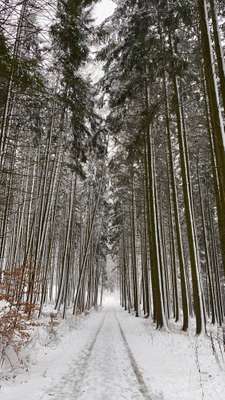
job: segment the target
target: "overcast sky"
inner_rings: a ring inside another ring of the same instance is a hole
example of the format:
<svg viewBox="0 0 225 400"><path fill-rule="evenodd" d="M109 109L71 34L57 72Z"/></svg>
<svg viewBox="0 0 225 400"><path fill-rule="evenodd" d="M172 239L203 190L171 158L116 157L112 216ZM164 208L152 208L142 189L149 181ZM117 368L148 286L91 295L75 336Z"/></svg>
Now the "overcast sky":
<svg viewBox="0 0 225 400"><path fill-rule="evenodd" d="M96 19L96 24L99 24L105 20L103 19L105 19L113 13L115 6L115 5L112 0L102 0L98 3L97 3L95 7L94 6L93 14Z"/></svg>

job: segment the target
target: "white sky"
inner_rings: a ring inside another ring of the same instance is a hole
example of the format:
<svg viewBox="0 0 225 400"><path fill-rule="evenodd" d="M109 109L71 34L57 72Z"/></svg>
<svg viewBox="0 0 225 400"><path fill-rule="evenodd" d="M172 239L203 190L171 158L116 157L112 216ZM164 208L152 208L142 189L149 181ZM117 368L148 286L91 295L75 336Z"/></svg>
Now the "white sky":
<svg viewBox="0 0 225 400"><path fill-rule="evenodd" d="M94 8L93 13L94 18L95 16L96 21L96 25L97 25L101 24L104 20L112 14L115 8L115 2L114 4L112 0L102 0L98 2Z"/></svg>

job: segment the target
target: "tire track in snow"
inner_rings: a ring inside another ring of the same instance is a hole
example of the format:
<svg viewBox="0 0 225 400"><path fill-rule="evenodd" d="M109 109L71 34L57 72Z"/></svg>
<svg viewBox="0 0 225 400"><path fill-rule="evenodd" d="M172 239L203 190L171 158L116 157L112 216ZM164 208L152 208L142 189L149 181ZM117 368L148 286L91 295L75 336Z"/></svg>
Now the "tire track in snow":
<svg viewBox="0 0 225 400"><path fill-rule="evenodd" d="M92 353L92 351L95 345L99 335L103 327L105 321L106 315L105 313L96 333L94 338L88 348L85 356L82 361L82 363L83 364L79 365L79 375L75 382L73 384L74 389L76 386L76 390L75 394L73 391L74 396L73 397L74 400L78 398L79 398L79 396L83 381L83 378L85 374L89 359Z"/></svg>
<svg viewBox="0 0 225 400"><path fill-rule="evenodd" d="M139 395L145 400L162 400L162 397L151 393L151 389L147 385L140 370L128 343L124 332L115 311L110 311L104 315L93 338L79 354L71 362L71 366L70 371L63 375L58 384L54 388L54 390L49 390L40 400L72 400L87 399L94 400L95 396L93 389L96 388L96 377L100 376L103 386L100 391L100 398L98 392L96 395L98 399L111 398L116 400L115 391L115 383L117 391L119 388L119 399L140 399ZM110 378L110 385L105 374L110 376L109 372L112 374L115 369L116 373L114 380ZM118 373L124 376L122 385L117 385ZM125 368L117 363L126 359ZM107 362L104 365L105 353ZM98 374L93 376L93 370ZM115 352L114 352L114 345L116 345ZM117 357L121 354L121 359ZM129 368L131 373L128 374ZM112 342L111 339L111 332L112 334ZM112 350L112 355L109 354ZM104 350L104 343L106 345ZM126 355L125 359L123 354ZM92 397L88 396L89 393Z"/></svg>
<svg viewBox="0 0 225 400"><path fill-rule="evenodd" d="M145 400L155 400L160 399L162 400L162 397L154 396L153 398L153 395L149 393L149 390L145 382L142 374L140 370L133 354L131 350L127 340L124 332L117 316L116 313L114 313L116 321L117 321L121 335L124 344L127 351L128 355L132 368L137 380L139 386L139 390Z"/></svg>
<svg viewBox="0 0 225 400"><path fill-rule="evenodd" d="M87 349L82 350L81 352L72 363L72 370L61 378L59 384L55 387L54 391L50 391L42 396L40 400L44 400L51 399L60 400L75 399L79 398L80 391L82 387L82 383L86 370L90 356L100 333L105 321L106 315L105 313L101 321L93 339L92 340ZM68 385L68 389L66 388Z"/></svg>

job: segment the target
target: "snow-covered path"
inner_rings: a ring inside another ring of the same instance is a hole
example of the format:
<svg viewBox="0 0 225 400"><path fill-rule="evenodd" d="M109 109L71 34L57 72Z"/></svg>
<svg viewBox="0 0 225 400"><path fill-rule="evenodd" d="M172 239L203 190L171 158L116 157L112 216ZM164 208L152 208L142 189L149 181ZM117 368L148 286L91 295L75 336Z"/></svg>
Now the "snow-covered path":
<svg viewBox="0 0 225 400"><path fill-rule="evenodd" d="M78 361L75 361L69 373L65 374L54 390L47 393L40 399L45 400L50 399L61 400L92 400L116 400L121 399L132 400L130 399L140 400L144 399L149 400L157 398L151 396L136 362L127 342L123 331L117 316L117 311L113 308L108 308L103 314L102 319L97 330L93 335L91 343L80 353Z"/></svg>
<svg viewBox="0 0 225 400"><path fill-rule="evenodd" d="M197 337L183 333L178 330L173 332L157 331L149 319L137 318L123 311L113 299L101 311L93 311L87 316L82 316L77 319L69 318L61 324L57 331L55 339L46 345L39 345L45 331L38 334L27 353L29 364L28 372L15 371L15 379L13 383L7 380L0 382L0 400L15 400L19 399L34 400L148 400L224 400L225 386L225 374L224 353L215 339L213 347L208 336Z"/></svg>

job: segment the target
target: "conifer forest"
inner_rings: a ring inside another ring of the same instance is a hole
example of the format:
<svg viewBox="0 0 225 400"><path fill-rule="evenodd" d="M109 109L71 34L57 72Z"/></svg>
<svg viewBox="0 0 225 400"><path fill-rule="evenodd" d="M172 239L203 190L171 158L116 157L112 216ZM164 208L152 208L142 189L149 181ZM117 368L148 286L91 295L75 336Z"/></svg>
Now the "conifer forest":
<svg viewBox="0 0 225 400"><path fill-rule="evenodd" d="M0 0L0 399L15 400L24 397L30 400L51 399L108 400L136 399L161 400L218 400L224 398L225 390L225 0ZM41 373L40 379L32 380L34 364ZM45 361L36 361L43 350L43 339L46 350ZM54 362L51 353L53 346L55 353ZM21 392L21 382L27 382Z"/></svg>

